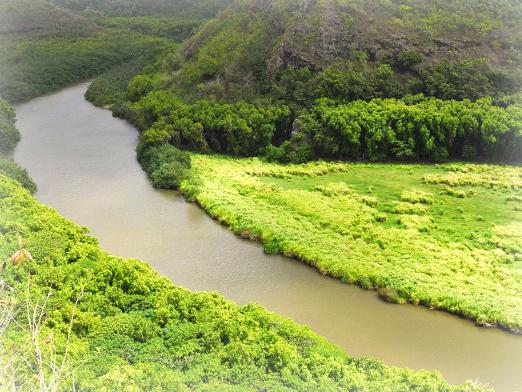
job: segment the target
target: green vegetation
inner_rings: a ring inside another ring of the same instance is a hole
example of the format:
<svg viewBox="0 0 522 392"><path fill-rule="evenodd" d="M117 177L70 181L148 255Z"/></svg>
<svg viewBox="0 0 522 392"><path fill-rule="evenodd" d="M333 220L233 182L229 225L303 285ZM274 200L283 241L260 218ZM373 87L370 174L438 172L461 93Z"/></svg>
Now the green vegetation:
<svg viewBox="0 0 522 392"><path fill-rule="evenodd" d="M110 107L115 116L121 114L122 107L126 99L126 93L129 82L133 77L140 73L143 68L150 60L142 57L137 59L121 64L110 69L97 77L93 81L89 86L85 94L85 98L97 106L104 107Z"/></svg>
<svg viewBox="0 0 522 392"><path fill-rule="evenodd" d="M121 113L143 130L149 129L146 138L157 143L168 142L178 147L204 152L210 151L238 156L261 156L283 163L300 163L320 158L379 161L390 160L438 162L453 159L519 162L522 155L522 112L519 89L522 85L520 69L522 32L516 18L522 17L522 7L514 0L488 2L464 0L456 2L445 0L371 3L326 1L309 3L305 6L290 1L272 2L251 0L235 3L206 24L179 49L168 54L129 83L128 101Z"/></svg>
<svg viewBox="0 0 522 392"><path fill-rule="evenodd" d="M93 25L84 19L57 7L44 0L5 0L0 3L0 35L15 38L26 35L44 36L56 34L73 37L88 33L92 29Z"/></svg>
<svg viewBox="0 0 522 392"><path fill-rule="evenodd" d="M264 155L270 160L282 162L303 162L319 158L379 161L389 159L442 161L446 159L482 159L506 161L519 161L522 156L522 107L515 105L503 107L493 105L491 99L481 99L474 102L450 100L428 99L418 96L403 100L391 99L376 99L369 101L355 101L340 105L325 99L319 101L292 121L292 112L288 106L265 105L261 106L240 102L231 104L208 100L199 100L192 103L182 102L173 92L154 90L154 85L163 81L158 77L139 76L130 82L128 93L130 99L145 93L144 97L133 103L127 104L127 117L141 129L147 129L141 139L141 145L153 145L165 143L202 152L211 151L238 156Z"/></svg>
<svg viewBox="0 0 522 392"><path fill-rule="evenodd" d="M116 65L139 58L152 59L171 45L168 39L141 33L130 28L120 28L104 27L55 7L43 0L32 1L24 0L7 0L0 8L0 12L6 20L0 33L0 96L12 102L22 101L97 75Z"/></svg>
<svg viewBox="0 0 522 392"><path fill-rule="evenodd" d="M201 23L201 20L191 20L183 19L147 17L142 16L140 17L114 17L97 19L97 23L102 26L120 30L129 30L146 35L166 38L181 42L190 37Z"/></svg>
<svg viewBox="0 0 522 392"><path fill-rule="evenodd" d="M189 154L179 150L168 144L163 144L159 146L145 149L138 147L138 158L142 166L149 174L151 180L154 187L169 189L178 189L182 181L189 178L189 171L191 167L191 160Z"/></svg>
<svg viewBox="0 0 522 392"><path fill-rule="evenodd" d="M306 140L310 140L309 147L315 157L379 160L393 159L442 161L449 157L455 159L521 160L522 154L522 108L512 105L505 108L494 106L490 99L481 99L474 102L464 101L414 98L410 100L376 99L369 101L356 101L342 105L333 105L327 101L320 102L308 112L298 119L302 125ZM298 135L297 144L301 143L302 136Z"/></svg>
<svg viewBox="0 0 522 392"><path fill-rule="evenodd" d="M19 131L15 128L15 121L16 117L14 109L4 100L0 98L0 153L5 153L11 151L16 145L20 139L20 135Z"/></svg>
<svg viewBox="0 0 522 392"><path fill-rule="evenodd" d="M193 293L175 286L165 278L161 278L144 263L110 256L99 248L95 239L86 234L87 230L58 215L56 211L40 204L25 190L4 176L0 176L0 259L10 258L1 274L0 303L6 310L11 303L14 320L9 323L0 340L0 367L6 370L0 380L0 388L10 389L14 385L30 388L39 381L38 372L42 372L45 382L59 381L59 390L107 390L256 391L260 390L283 391L287 390L316 391L352 390L473 391L482 389L469 383L459 387L450 386L436 373L387 367L376 360L351 358L306 328L268 312L257 305L238 306L213 293ZM27 327L26 306L43 320L35 325ZM65 355L66 361L59 375L49 366L61 363ZM38 362L38 351L44 360Z"/></svg>
<svg viewBox="0 0 522 392"><path fill-rule="evenodd" d="M149 55L153 56L166 46L157 38L136 35L129 37L128 33L108 32L95 33L91 36L77 39L64 38L24 39L16 41L3 41L0 48L0 68L4 70L0 82L0 94L10 101L18 101L25 100L97 75L111 67L134 58Z"/></svg>
<svg viewBox="0 0 522 392"><path fill-rule="evenodd" d="M170 142L175 145L202 151L209 150L228 153L234 155L253 155L260 154L270 143L274 137L283 132L290 120L290 110L283 106L269 106L260 108L248 103L225 104L207 100L198 101L192 104L186 104L182 102L173 95L160 91L151 93L133 105L129 106L130 118L141 129L148 129L143 135L140 142L144 147ZM140 78L135 78L129 86L128 95L133 96L138 89L143 90L145 86Z"/></svg>
<svg viewBox="0 0 522 392"><path fill-rule="evenodd" d="M25 169L21 167L17 164L11 159L4 156L0 153L0 174L4 175L13 179L17 181L25 188L32 193L36 192L37 187Z"/></svg>
<svg viewBox="0 0 522 392"><path fill-rule="evenodd" d="M16 118L14 109L5 101L0 98L0 173L18 181L28 190L34 193L36 190L36 186L29 176L26 170L17 165L14 161L8 158L4 155L12 150L20 139L20 134L18 130L15 126L15 120Z"/></svg>
<svg viewBox="0 0 522 392"><path fill-rule="evenodd" d="M220 10L230 3L230 0L120 0L116 1L96 0L52 0L53 3L76 12L81 12L88 16L127 16L125 17L135 16L176 17L180 19L205 19L213 16Z"/></svg>
<svg viewBox="0 0 522 392"><path fill-rule="evenodd" d="M278 253L297 258L317 268L321 272L365 288L379 290L380 295L394 302L408 302L446 311L471 319L481 325L501 327L517 333L522 333L522 235L520 202L522 186L522 170L518 167L470 164L418 165L343 163L315 162L302 165L281 165L264 163L257 158L237 159L204 155L192 155L192 169L181 185L181 190L214 217L243 237L260 239L268 253Z"/></svg>
<svg viewBox="0 0 522 392"><path fill-rule="evenodd" d="M496 326L522 334L522 194L522 171L519 167L471 164L417 165L309 161L314 159L432 161L449 159L519 161L522 154L521 8L518 0L418 0L365 2L331 0L304 2L251 0L231 1L185 0L7 0L0 4L0 95L14 103L100 74L85 95L90 101L132 121L143 131L137 149L138 159L156 187L178 189L242 237L262 240L266 252L295 257L340 280L374 290L386 302L418 304L463 316L483 326ZM9 159L0 155L0 260L5 260L0 277L0 373L0 390L56 382L61 390L351 390L481 391L471 383L452 388L437 374L388 367L371 359L353 359L307 329L252 305L240 307L213 293L192 293L174 285L141 262L114 257L101 250L85 228L76 226L30 196L36 189L26 172ZM13 108L0 99L0 153L8 153L19 139ZM188 153L177 148L239 156L264 156L267 161Z"/></svg>
<svg viewBox="0 0 522 392"><path fill-rule="evenodd" d="M215 97L228 100L280 100L298 106L305 106L317 98L326 97L344 101L402 96L406 93L422 93L444 99L475 99L486 96L499 96L517 91L521 86L522 78L520 71L522 33L519 22L522 16L522 8L517 0L478 1L474 0L439 0L426 2L422 0L365 2L329 0L303 3L292 1L267 2L260 0L238 1L207 24L184 45L177 62L165 64L161 71L167 73L175 72L171 81L173 88L184 97Z"/></svg>

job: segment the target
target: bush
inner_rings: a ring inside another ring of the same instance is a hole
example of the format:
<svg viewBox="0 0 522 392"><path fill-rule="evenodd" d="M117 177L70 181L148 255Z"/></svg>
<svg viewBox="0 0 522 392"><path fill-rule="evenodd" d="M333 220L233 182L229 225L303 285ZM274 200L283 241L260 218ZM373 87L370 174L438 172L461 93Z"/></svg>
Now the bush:
<svg viewBox="0 0 522 392"><path fill-rule="evenodd" d="M190 156L185 152L179 150L173 146L168 144L164 144L157 147L151 147L143 149L139 152L139 160L142 166L149 176L154 186L158 188L173 189L178 189L184 179L188 178L191 163Z"/></svg>
<svg viewBox="0 0 522 392"><path fill-rule="evenodd" d="M412 203L433 204L433 196L432 194L417 190L413 190L409 191L403 191L401 194L401 200L404 201Z"/></svg>
<svg viewBox="0 0 522 392"><path fill-rule="evenodd" d="M505 94L515 93L520 87L520 83L514 78L509 75L495 69L484 59L476 59L472 61L465 60L452 63L443 61L422 71L421 78L423 85L422 89L425 94L443 99L468 99L475 100L483 97L492 96L499 97Z"/></svg>
<svg viewBox="0 0 522 392"><path fill-rule="evenodd" d="M394 60L394 64L400 69L404 71L411 70L414 66L422 61L422 54L417 50L412 49L412 50L401 51L395 56Z"/></svg>
<svg viewBox="0 0 522 392"><path fill-rule="evenodd" d="M243 102L239 102L232 104L219 102L214 100L202 100L191 103L183 102L170 93L160 91L146 95L131 106L135 117L134 121L141 128L147 128L151 127L161 132L169 131L171 143L178 147L183 147L198 151L205 151L209 149L216 152L230 154L236 156L249 156L258 155L265 151L275 136L285 131L290 122L290 109L285 106L271 106L261 107ZM129 94L134 95L134 91L139 91L138 95L142 93L141 84L149 84L141 76L132 80L129 86Z"/></svg>
<svg viewBox="0 0 522 392"><path fill-rule="evenodd" d="M151 172L150 177L152 181L154 187L158 188L169 189L178 189L180 185L182 180L186 178L186 167L182 163L175 161L161 164L154 170Z"/></svg>
<svg viewBox="0 0 522 392"><path fill-rule="evenodd" d="M37 186L30 177L25 169L22 168L12 160L3 156L0 153L0 173L17 181L25 188L32 193L36 192Z"/></svg>
<svg viewBox="0 0 522 392"><path fill-rule="evenodd" d="M15 128L15 113L12 107L4 100L0 97L0 153L5 153L11 151L15 147L17 143L20 139L20 135L19 131Z"/></svg>

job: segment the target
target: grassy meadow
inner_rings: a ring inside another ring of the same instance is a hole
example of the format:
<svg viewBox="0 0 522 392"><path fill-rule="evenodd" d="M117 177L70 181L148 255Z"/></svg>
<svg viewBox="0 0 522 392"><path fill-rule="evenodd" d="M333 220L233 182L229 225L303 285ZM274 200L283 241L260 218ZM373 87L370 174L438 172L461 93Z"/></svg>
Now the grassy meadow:
<svg viewBox="0 0 522 392"><path fill-rule="evenodd" d="M498 326L520 334L522 326L522 167L471 164L416 165L317 162L300 165L282 165L266 163L257 158L236 159L213 155L193 155L189 178L182 182L181 189L209 213L243 237L262 240L266 252L280 253L303 260L321 272L368 289L376 289L381 298L396 303L408 302L446 311L471 319L483 326Z"/></svg>

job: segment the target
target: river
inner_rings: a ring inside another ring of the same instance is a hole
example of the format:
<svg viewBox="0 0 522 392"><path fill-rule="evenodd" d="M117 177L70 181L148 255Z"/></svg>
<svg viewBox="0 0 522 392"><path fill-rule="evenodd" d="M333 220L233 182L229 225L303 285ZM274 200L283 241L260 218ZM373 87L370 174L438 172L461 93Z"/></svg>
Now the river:
<svg viewBox="0 0 522 392"><path fill-rule="evenodd" d="M264 254L259 244L239 238L211 219L194 204L188 203L175 192L154 190L136 161L134 149L137 142L137 131L125 121L113 118L110 111L94 107L82 97L88 85L83 83L17 106L18 127L23 136L14 153L14 159L27 169L38 186L37 198L77 223L89 227L103 248L116 255L142 259L178 285L194 290L213 290L240 304L256 302L273 311L306 325L346 350L351 356L366 356L382 360L389 365L422 369L439 370L451 383L462 383L466 378L488 383L499 391L522 390L522 338L500 330L479 328L470 322L448 314L411 305L392 305L379 300L375 294L322 275L298 261L281 256Z"/></svg>

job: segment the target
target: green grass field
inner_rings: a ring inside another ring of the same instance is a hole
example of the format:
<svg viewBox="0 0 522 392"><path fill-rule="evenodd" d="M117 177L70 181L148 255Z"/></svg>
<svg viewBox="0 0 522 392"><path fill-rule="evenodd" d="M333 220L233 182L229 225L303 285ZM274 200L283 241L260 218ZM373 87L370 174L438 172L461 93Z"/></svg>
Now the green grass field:
<svg viewBox="0 0 522 392"><path fill-rule="evenodd" d="M409 302L443 310L466 317L486 326L498 326L518 333L522 332L522 167L462 164L426 165L327 163L323 162L286 166L265 163L258 159L236 159L205 155L192 155L192 179L182 183L182 190L197 201L211 215L245 238L261 239L267 252L279 252L304 261L316 267L320 272L369 289L377 289L383 299L398 303Z"/></svg>

